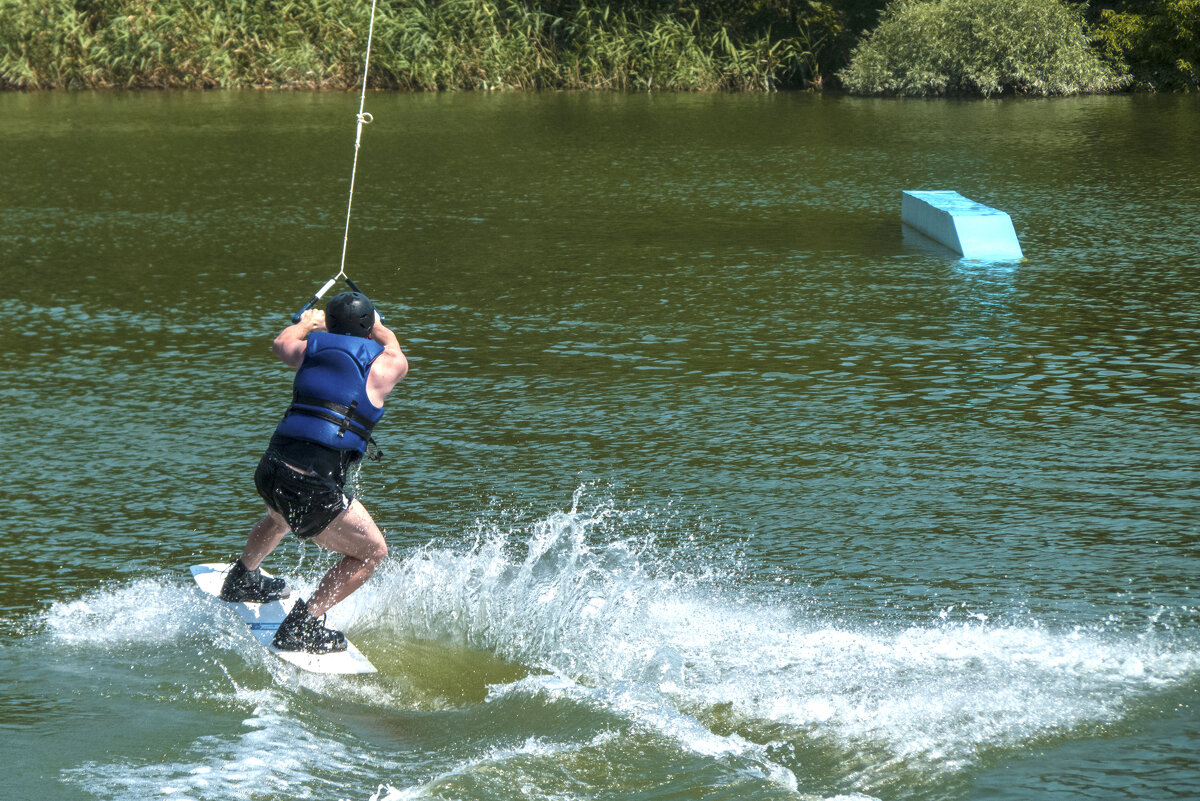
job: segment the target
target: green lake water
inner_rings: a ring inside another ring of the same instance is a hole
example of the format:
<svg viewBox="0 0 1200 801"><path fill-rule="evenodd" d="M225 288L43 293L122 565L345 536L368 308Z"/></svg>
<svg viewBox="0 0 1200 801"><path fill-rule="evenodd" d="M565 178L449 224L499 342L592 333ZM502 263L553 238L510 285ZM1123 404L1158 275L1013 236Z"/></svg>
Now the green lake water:
<svg viewBox="0 0 1200 801"><path fill-rule="evenodd" d="M392 554L368 586L329 614L380 669L374 676L331 679L298 672L260 649L232 614L194 589L188 565L234 558L261 509L251 478L259 455L289 399L291 373L271 356L270 339L338 265L354 141L355 94L217 93L0 95L0 429L4 437L0 587L0 729L11 764L0 776L0 799L374 799L837 799L1196 799L1200 790L1200 97L1136 96L974 102L873 100L805 95L369 95L346 270L378 303L412 362L377 432L386 459L361 470L355 488L386 533ZM951 189L1011 214L1026 257L1021 262L965 262L900 225L902 189ZM308 594L332 558L289 539L266 564Z"/></svg>

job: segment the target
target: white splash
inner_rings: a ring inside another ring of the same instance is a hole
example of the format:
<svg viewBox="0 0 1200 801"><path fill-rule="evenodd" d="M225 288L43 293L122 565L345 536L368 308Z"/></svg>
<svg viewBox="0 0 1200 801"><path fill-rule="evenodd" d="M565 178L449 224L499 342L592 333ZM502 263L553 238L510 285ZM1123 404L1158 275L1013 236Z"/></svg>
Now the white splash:
<svg viewBox="0 0 1200 801"><path fill-rule="evenodd" d="M734 582L710 553L659 553L643 512L621 512L609 501L581 511L578 495L574 507L524 525L481 525L470 545L431 545L393 560L338 613L340 624L362 625L378 636L431 641L488 652L531 669L534 675L489 689L490 701L551 696L612 717L619 728L676 744L680 751L765 778L780 789L796 789L796 778L780 761L792 743L819 740L846 753L879 755L878 766L944 772L976 764L982 752L1022 745L1119 720L1139 700L1195 679L1200 672L1200 651L1194 639L1112 627L1057 629L1036 623L1008 625L985 618L933 613L925 624L904 627L813 612L801 589L790 587L755 594L753 577ZM313 766L289 763L283 743L317 736L275 701L258 703L244 731L197 739L183 761L167 765L91 764L73 774L76 783L130 794L222 798L226 773L280 791L314 782ZM219 631L218 647L260 652L239 624L181 580L146 580L104 589L76 601L54 604L40 617L52 639L68 647L112 649L139 643L153 651L179 638ZM534 735L516 746L496 746L465 757L457 771L583 747L589 739L560 744ZM322 752L324 771L354 771L354 758L334 736L305 746ZM349 693L361 703L396 702L385 683L358 690L299 683L321 694ZM379 786L378 801L413 797L423 790ZM296 681L288 670L267 667L277 685Z"/></svg>
<svg viewBox="0 0 1200 801"><path fill-rule="evenodd" d="M1012 746L1079 727L1118 720L1130 701L1200 672L1200 654L1194 644L1165 645L1125 630L1055 630L1033 623L1026 626L1001 625L977 616L959 620L933 614L926 625L905 628L810 615L801 595L753 598L735 588L712 565L671 563L656 556L653 539L608 503L580 512L577 499L572 511L552 514L527 527L483 529L471 548L428 547L393 565L370 590L379 624L405 637L446 642L487 651L589 689L615 708L621 705L619 686L655 694L658 702L629 704L627 712L649 726L680 726L680 714L700 728L710 709L731 708L753 728L753 721L835 741L843 747L882 749L896 762L921 763L934 770L953 770L976 760L980 749ZM690 725L677 731L681 744L698 753L749 747L745 740L705 735ZM663 716L665 702L677 717Z"/></svg>

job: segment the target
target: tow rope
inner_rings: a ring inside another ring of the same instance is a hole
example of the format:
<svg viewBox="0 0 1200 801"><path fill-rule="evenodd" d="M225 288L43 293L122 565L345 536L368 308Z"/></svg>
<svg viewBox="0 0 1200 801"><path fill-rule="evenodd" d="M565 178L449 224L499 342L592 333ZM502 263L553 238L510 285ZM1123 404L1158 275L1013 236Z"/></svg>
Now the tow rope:
<svg viewBox="0 0 1200 801"><path fill-rule="evenodd" d="M330 279L315 293L313 297L292 316L292 324L298 323L303 313L314 306L340 279L344 278L352 291L361 292L357 285L346 275L345 269L346 257L359 149L361 144L363 127L373 121L373 116L365 111L365 97L376 9L376 0L372 0L370 21L360 96L360 106L357 117L354 153L347 208L341 259L337 275Z"/></svg>

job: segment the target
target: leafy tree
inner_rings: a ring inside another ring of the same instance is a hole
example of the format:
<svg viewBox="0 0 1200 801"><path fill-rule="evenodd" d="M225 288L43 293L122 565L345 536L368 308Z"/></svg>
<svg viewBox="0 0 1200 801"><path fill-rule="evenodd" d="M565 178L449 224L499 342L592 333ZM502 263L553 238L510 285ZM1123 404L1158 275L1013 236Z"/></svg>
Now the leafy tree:
<svg viewBox="0 0 1200 801"><path fill-rule="evenodd" d="M1106 9L1101 12L1096 38L1102 51L1113 62L1127 66L1132 76L1134 86L1140 89L1189 91L1200 88L1200 0L1153 0L1149 3L1121 3L1120 10Z"/></svg>
<svg viewBox="0 0 1200 801"><path fill-rule="evenodd" d="M912 95L979 94L985 97L1008 90L1024 94L1051 95L1106 91L1121 87L1127 79L1091 49L1081 8L1055 0L895 0L884 11L879 26L861 41L853 52L849 66L839 74L847 87L855 93Z"/></svg>

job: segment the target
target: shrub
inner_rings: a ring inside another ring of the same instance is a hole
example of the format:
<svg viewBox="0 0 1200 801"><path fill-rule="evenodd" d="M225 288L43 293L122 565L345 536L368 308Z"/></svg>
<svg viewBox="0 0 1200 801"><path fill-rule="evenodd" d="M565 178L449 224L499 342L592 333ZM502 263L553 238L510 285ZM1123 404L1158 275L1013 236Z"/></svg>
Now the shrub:
<svg viewBox="0 0 1200 801"><path fill-rule="evenodd" d="M1121 87L1128 79L1091 49L1081 10L1056 0L896 0L884 10L880 24L853 51L849 66L839 74L847 88L854 93L911 95L974 94L988 96L1008 90L1032 95L1062 95L1111 90Z"/></svg>

